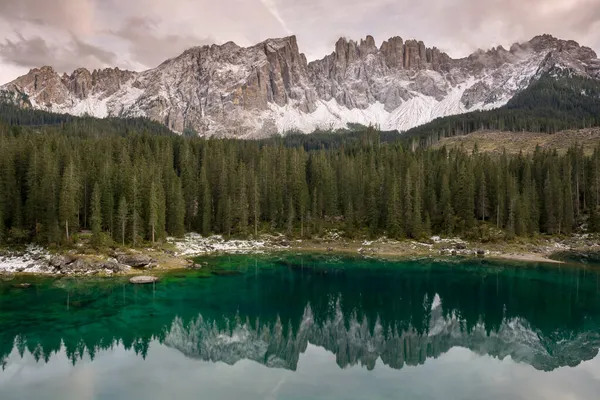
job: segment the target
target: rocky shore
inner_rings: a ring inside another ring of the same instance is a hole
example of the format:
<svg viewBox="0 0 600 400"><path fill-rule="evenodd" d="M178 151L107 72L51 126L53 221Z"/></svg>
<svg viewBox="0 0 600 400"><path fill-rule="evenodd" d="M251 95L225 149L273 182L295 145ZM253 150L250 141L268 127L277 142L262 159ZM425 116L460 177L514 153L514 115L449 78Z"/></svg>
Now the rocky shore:
<svg viewBox="0 0 600 400"><path fill-rule="evenodd" d="M30 246L24 250L13 250L0 252L0 272L9 273L25 273L59 275L95 275L100 274L107 275L128 273L133 269L147 270L157 267L156 260L146 254L140 253L117 253L92 255L82 254L72 251L53 255L44 249Z"/></svg>
<svg viewBox="0 0 600 400"><path fill-rule="evenodd" d="M436 236L420 241L405 240L399 241L383 238L375 240L345 239L338 231L329 231L323 237L307 240L289 240L284 236L263 235L258 240L227 240L220 236L203 237L197 234L189 234L181 239L170 239L160 247L141 249L124 249L96 252L89 249L70 250L53 254L40 246L32 246L19 250L0 250L0 274L13 274L17 273L84 276L95 275L134 275L149 271L157 271L198 267L190 259L195 256L214 254L243 253L261 253L282 251L326 252L373 257L395 258L442 257L480 257L531 262L558 263L562 261L550 258L554 254L570 252L589 253L600 252L600 236L578 235L565 238L542 238L510 242L485 243L471 242L457 238L443 238Z"/></svg>

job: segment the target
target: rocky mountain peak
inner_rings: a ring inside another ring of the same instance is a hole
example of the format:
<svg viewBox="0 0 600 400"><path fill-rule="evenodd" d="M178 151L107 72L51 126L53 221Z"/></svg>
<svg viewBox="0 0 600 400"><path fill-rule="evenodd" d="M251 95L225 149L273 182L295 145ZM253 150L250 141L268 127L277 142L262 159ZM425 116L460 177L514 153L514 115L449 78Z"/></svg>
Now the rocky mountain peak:
<svg viewBox="0 0 600 400"><path fill-rule="evenodd" d="M290 36L281 38L271 38L264 41L257 45L263 45L271 47L276 49L286 47L288 46L294 50L298 51L298 47L297 38L294 34Z"/></svg>
<svg viewBox="0 0 600 400"><path fill-rule="evenodd" d="M42 66L44 67L31 69L27 74L18 78L14 81L8 84L7 88L13 91L29 95L34 94L34 101L41 105L46 105L65 102L68 97L68 91L62 83L60 75L50 66Z"/></svg>
<svg viewBox="0 0 600 400"><path fill-rule="evenodd" d="M177 132L190 127L201 134L241 137L265 136L290 130L309 132L319 128L342 128L348 123L375 124L384 129L404 130L443 116L501 106L545 72L565 68L583 76L600 77L600 61L592 50L575 42L558 39L550 35L536 36L528 42L513 44L508 51L501 46L477 51L465 58L453 59L435 47L427 47L423 41L395 36L383 41L379 49L371 35L357 41L342 37L338 39L331 54L309 63L300 50L296 36L268 39L249 47L242 47L232 42L194 47L148 71L134 72L110 68L90 71L82 68L61 76L51 67L40 67L0 88L13 94L15 99L29 99L33 107L55 111L100 116L145 116L161 122Z"/></svg>
<svg viewBox="0 0 600 400"><path fill-rule="evenodd" d="M571 53L576 57L586 58L591 59L596 58L596 54L590 47L582 46L577 42L572 40L563 40L548 34L544 34L536 36L529 41L521 45L521 48L527 48L537 52L554 51Z"/></svg>

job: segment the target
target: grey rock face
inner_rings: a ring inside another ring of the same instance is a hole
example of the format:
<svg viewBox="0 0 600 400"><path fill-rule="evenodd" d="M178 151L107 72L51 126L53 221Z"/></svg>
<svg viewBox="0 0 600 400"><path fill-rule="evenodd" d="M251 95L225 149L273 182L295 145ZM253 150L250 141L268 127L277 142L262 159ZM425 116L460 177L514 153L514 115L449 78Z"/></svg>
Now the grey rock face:
<svg viewBox="0 0 600 400"><path fill-rule="evenodd" d="M75 261L75 258L71 256L67 255L59 255L52 257L49 261L49 265L54 268L59 269Z"/></svg>
<svg viewBox="0 0 600 400"><path fill-rule="evenodd" d="M121 255L117 257L118 263L135 268L145 268L155 261L150 257L145 255Z"/></svg>
<svg viewBox="0 0 600 400"><path fill-rule="evenodd" d="M480 109L499 107L543 73L554 68L566 68L579 75L600 78L600 62L593 51L572 41L560 40L548 35L541 35L528 42L512 45L509 51L500 46L487 51L479 50L466 58L453 59L435 47L429 48L421 41L391 37L378 48L372 35L358 42L341 37L336 43L334 52L308 64L294 36L268 40L245 49L232 43L193 48L153 69L139 73L114 69L89 71L83 68L61 76L49 66L35 69L1 88L19 105L55 111L98 116L145 116L162 123L179 133L190 127L204 136L261 137L292 129L308 132L318 127L339 128L350 122L378 124L381 128L404 130L439 117Z"/></svg>
<svg viewBox="0 0 600 400"><path fill-rule="evenodd" d="M83 259L78 259L73 262L69 264L62 267L61 269L61 273L66 274L72 274L83 275L93 273L97 273L99 269L97 264Z"/></svg>

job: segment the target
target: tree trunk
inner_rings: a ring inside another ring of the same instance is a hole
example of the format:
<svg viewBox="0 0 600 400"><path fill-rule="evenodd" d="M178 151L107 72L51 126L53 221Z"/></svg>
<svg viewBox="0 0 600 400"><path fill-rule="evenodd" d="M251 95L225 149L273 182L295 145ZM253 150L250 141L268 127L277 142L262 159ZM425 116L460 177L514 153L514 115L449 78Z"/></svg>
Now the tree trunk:
<svg viewBox="0 0 600 400"><path fill-rule="evenodd" d="M258 221L258 217L256 211L256 205L255 207L254 224L254 234L256 238L258 236L257 229Z"/></svg>

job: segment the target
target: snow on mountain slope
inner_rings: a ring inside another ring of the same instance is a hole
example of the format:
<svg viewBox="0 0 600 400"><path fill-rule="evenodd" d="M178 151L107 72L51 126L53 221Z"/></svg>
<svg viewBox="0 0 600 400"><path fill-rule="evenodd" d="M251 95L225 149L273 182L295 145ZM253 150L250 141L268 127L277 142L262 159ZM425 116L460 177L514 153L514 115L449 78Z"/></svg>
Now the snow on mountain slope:
<svg viewBox="0 0 600 400"><path fill-rule="evenodd" d="M36 69L0 88L22 106L80 115L86 114L98 117L117 116L146 116L180 132L190 128L202 135L253 138L291 131L311 132L317 129L336 129L345 127L348 123L373 124L385 130L406 130L444 116L499 107L505 104L519 91L525 88L542 73L554 67L565 68L583 76L600 77L600 62L593 51L576 43L542 35L522 44L515 44L508 50L498 47L485 52L480 50L466 58L454 59L435 48L426 48L423 42L395 37L385 41L378 49L372 36L358 42L342 38L336 43L334 52L320 60L309 63L299 50L295 36L268 40L245 49L233 43L193 48L153 69L139 73L114 69L90 71L82 68L61 76L49 66Z"/></svg>

